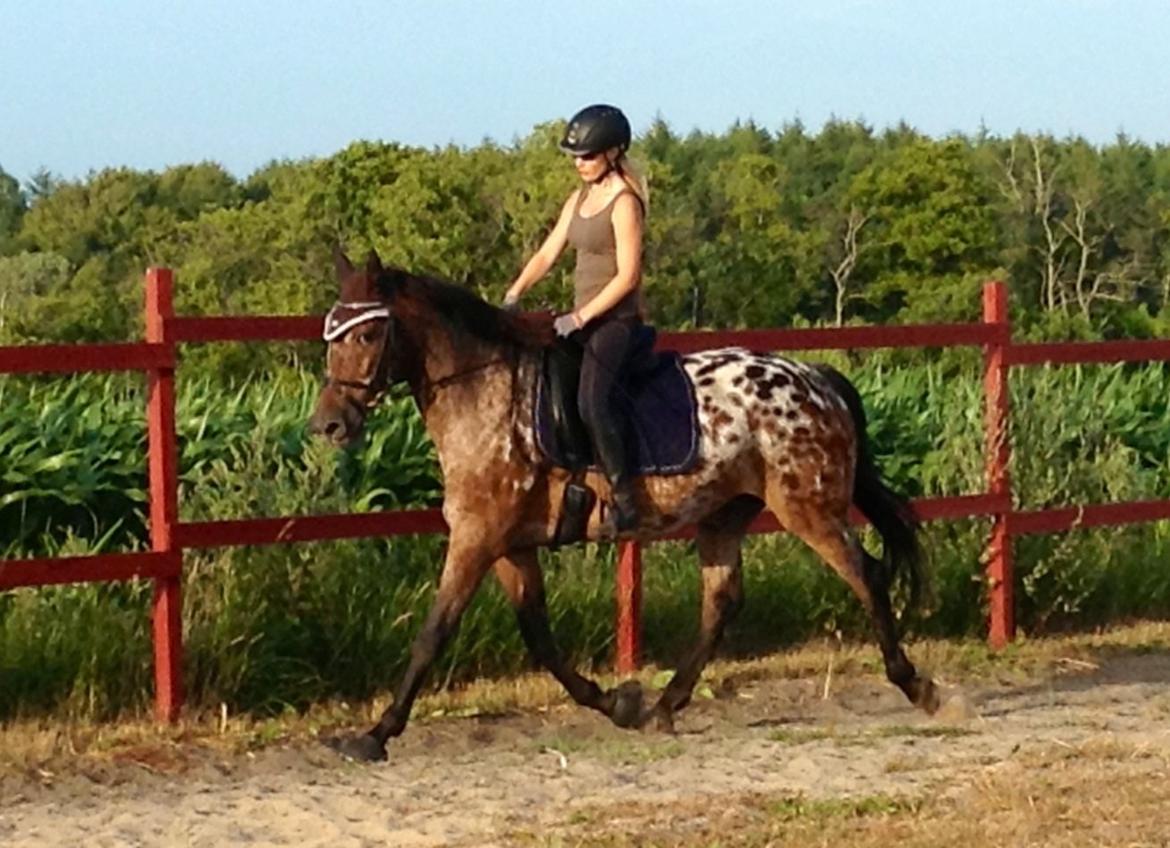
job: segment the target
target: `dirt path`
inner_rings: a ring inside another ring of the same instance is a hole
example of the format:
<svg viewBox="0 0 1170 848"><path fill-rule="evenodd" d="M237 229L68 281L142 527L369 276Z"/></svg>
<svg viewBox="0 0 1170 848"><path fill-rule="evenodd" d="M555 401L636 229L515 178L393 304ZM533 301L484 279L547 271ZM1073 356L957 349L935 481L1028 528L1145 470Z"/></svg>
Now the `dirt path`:
<svg viewBox="0 0 1170 848"><path fill-rule="evenodd" d="M821 699L824 680L728 680L716 698L699 700L680 718L677 736L619 731L582 710L558 707L543 713L417 722L391 751L391 762L371 767L339 763L330 752L308 742L233 757L202 748L134 754L67 774L11 776L0 779L0 846L167 846L290 845L304 846L573 845L601 834L658 834L656 844L709 844L703 835L741 818L746 799L926 799L957 795L999 774L1049 768L1062 759L1107 768L1109 777L1167 780L1170 763L1170 654L1138 652L1096 665L1072 660L1065 674L1021 684L967 684L935 721L909 710L899 693L875 676L856 676L836 683L830 699ZM1113 844L1169 844L1153 840Z"/></svg>

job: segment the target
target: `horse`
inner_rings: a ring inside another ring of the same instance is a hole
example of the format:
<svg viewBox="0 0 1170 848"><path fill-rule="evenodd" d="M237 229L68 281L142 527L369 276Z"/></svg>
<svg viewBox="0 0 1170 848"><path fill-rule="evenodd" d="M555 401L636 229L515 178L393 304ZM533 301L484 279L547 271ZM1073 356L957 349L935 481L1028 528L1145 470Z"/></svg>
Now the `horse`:
<svg viewBox="0 0 1170 848"><path fill-rule="evenodd" d="M647 707L636 680L606 690L571 667L557 650L550 627L537 549L552 544L571 474L542 455L534 434L534 387L540 377L542 352L554 341L551 316L495 308L464 287L384 266L374 250L356 267L338 246L333 257L341 294L326 319L327 361L325 380L308 427L339 448L360 437L367 413L394 383L407 384L434 444L444 483L443 516L449 528L449 540L433 604L412 645L410 660L390 705L367 733L331 739L339 753L362 762L386 759L386 741L403 733L426 673L456 629L461 616L488 572L493 572L513 607L525 646L537 664L553 674L576 703L601 712L618 726L672 728L674 715L688 704L702 671L744 601L740 544L751 522L766 508L842 577L870 615L888 679L917 707L931 714L939 707L939 693L929 676L918 672L900 645L889 589L900 572L915 588L921 565L915 517L906 500L884 482L869 450L862 402L854 386L836 370L738 348L701 351L680 359L693 386L699 432L697 465L685 474L640 476L634 486L641 522L621 539L650 539L693 524L702 579L701 632L654 704ZM871 522L883 542L882 560L866 552L851 528L848 513L852 504ZM603 496L587 518L586 539L603 538ZM589 468L585 483L602 495L608 492L604 476Z"/></svg>

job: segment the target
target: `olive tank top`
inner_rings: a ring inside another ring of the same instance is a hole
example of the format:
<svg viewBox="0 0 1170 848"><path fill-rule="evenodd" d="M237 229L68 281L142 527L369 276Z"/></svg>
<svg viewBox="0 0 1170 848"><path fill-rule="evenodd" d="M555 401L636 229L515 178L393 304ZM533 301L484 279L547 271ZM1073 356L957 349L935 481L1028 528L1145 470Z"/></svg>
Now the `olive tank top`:
<svg viewBox="0 0 1170 848"><path fill-rule="evenodd" d="M617 273L616 244L612 219L613 204L625 191L620 192L604 207L593 215L584 218L579 211L589 190L582 189L579 193L566 238L576 251L576 262L574 274L575 309L579 309L595 297ZM643 314L640 278L633 290L607 312L607 317L622 318L638 318Z"/></svg>

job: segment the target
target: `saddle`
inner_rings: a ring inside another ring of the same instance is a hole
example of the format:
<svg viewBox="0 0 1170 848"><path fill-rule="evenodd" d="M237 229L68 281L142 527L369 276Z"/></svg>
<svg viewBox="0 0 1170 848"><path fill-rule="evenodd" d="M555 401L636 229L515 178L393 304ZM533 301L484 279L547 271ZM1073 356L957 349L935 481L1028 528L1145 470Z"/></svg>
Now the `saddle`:
<svg viewBox="0 0 1170 848"><path fill-rule="evenodd" d="M699 429L694 386L682 366L682 355L672 351L654 352L656 330L643 324L637 331L611 397L627 453L627 467L632 476L683 474L693 469L698 461ZM596 497L583 483L584 473L595 465L592 444L578 410L577 395L583 348L574 341L559 338L544 354L543 367L536 388L534 432L539 449L553 465L572 471L556 536L555 545L581 539Z"/></svg>

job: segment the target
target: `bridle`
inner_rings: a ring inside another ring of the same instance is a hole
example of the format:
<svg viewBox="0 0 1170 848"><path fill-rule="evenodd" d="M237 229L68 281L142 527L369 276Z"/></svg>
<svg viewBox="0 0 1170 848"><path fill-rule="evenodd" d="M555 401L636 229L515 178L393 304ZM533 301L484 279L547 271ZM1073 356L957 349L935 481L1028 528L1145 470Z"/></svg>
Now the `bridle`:
<svg viewBox="0 0 1170 848"><path fill-rule="evenodd" d="M367 408L374 408L385 395L389 387L389 360L388 351L392 346L395 324L389 307L384 302L349 302L337 301L326 315L323 338L327 342L326 385L330 385L361 390L368 393L369 397L364 404ZM333 376L331 367L332 344L354 327L372 321L386 321L387 327L374 367L369 375L355 379L343 379ZM442 388L459 382L469 376L499 364L511 364L507 358L495 357L466 369L433 380L425 379L421 394L424 405L429 404L436 392Z"/></svg>
<svg viewBox="0 0 1170 848"><path fill-rule="evenodd" d="M389 307L381 302L349 302L337 301L326 315L322 337L327 343L326 384L365 391L370 395L364 405L371 409L378 404L387 391L388 351L393 333L393 321ZM332 355L333 343L355 326L375 320L384 321L388 324L374 367L369 375L356 379L341 379L332 374Z"/></svg>

